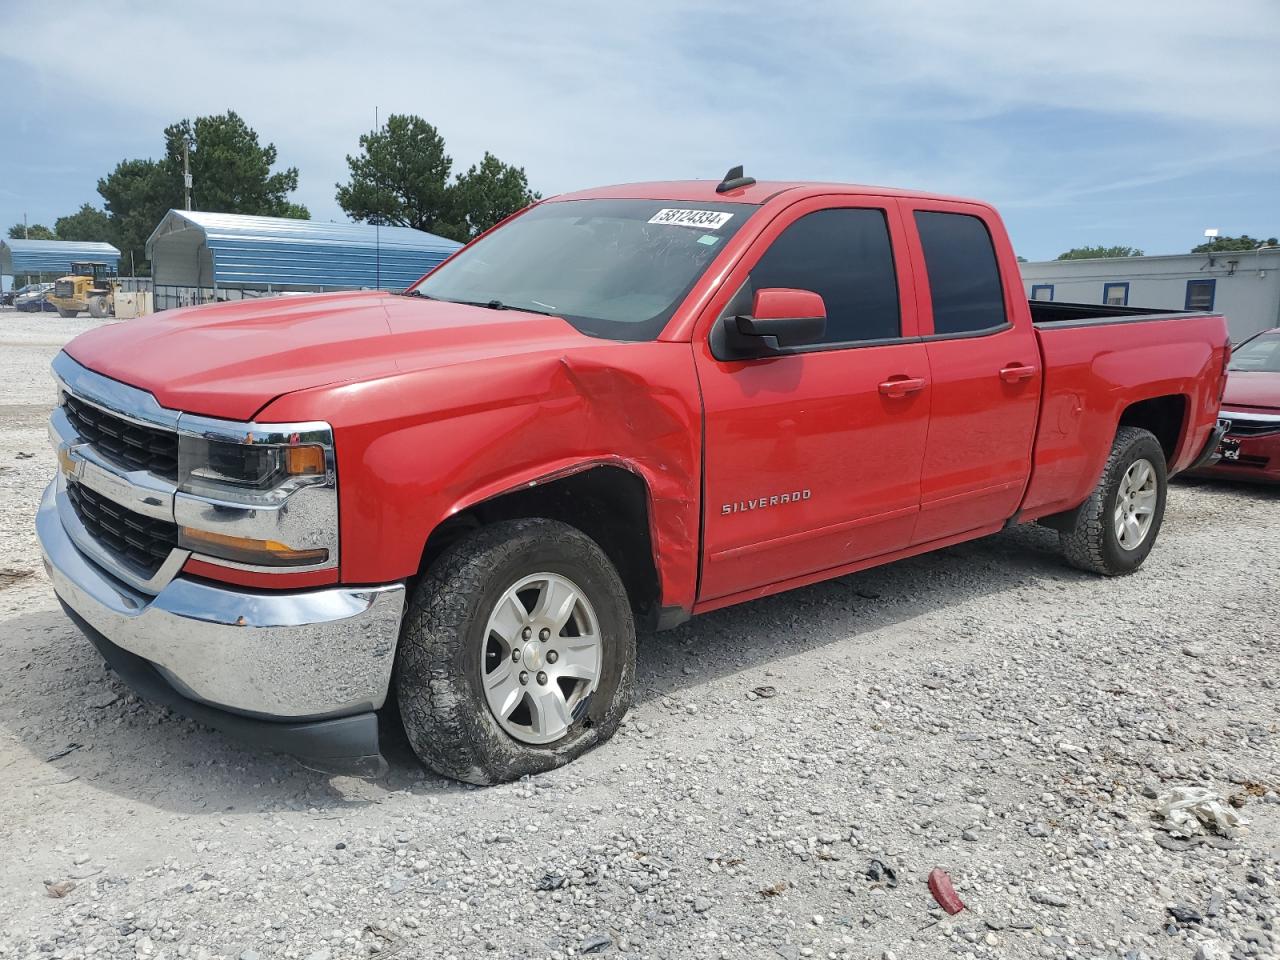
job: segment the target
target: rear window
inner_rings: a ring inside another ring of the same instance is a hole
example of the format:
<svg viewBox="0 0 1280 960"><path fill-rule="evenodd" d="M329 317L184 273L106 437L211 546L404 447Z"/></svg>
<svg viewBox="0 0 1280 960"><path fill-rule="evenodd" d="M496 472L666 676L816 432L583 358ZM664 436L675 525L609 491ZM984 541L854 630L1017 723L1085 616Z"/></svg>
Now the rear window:
<svg viewBox="0 0 1280 960"><path fill-rule="evenodd" d="M991 237L984 223L979 218L969 215L916 210L915 219L925 258L933 309L934 333L938 335L957 334L989 330L1003 326L1007 322L1002 285Z"/></svg>

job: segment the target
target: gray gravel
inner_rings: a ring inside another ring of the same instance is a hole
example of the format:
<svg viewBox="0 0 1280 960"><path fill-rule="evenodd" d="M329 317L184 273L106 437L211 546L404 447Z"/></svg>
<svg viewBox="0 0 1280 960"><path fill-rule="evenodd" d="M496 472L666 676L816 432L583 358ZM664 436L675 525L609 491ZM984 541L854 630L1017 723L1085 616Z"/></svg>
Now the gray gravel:
<svg viewBox="0 0 1280 960"><path fill-rule="evenodd" d="M53 463L43 432L52 392L46 368L59 343L94 321L0 315L0 956L339 960L358 957L987 957L1247 958L1280 956L1280 594L1280 493L1215 485L1176 485L1156 553L1138 575L1107 581L1066 569L1047 530L1027 528L698 619L673 632L640 638L638 702L618 738L570 767L524 782L480 790L432 777L401 751L379 783L315 775L285 757L258 754L130 695L57 609L40 564L30 520ZM1170 833L1155 816L1156 795L1174 785L1207 785L1250 821L1235 838ZM925 880L935 866L947 870L968 909L949 918L934 903Z"/></svg>

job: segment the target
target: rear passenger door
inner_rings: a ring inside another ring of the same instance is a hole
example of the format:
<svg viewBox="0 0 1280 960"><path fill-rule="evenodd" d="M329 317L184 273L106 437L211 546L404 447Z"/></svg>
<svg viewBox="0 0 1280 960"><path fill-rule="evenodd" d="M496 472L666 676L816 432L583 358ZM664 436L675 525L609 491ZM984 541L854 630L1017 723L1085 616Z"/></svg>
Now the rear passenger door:
<svg viewBox="0 0 1280 960"><path fill-rule="evenodd" d="M857 197L821 197L803 201L783 211L758 237L711 303L695 336L695 357L704 404L705 428L703 565L699 597L702 602L786 583L793 579L907 547L917 518L930 397L925 346L918 339L910 261L897 201ZM755 360L729 360L717 355L715 331L728 316L749 312L753 290L778 287L808 290L823 296L828 319L824 341Z"/></svg>
<svg viewBox="0 0 1280 960"><path fill-rule="evenodd" d="M1022 283L1003 283L1001 274L1015 279L1017 267L1010 251L1001 265L992 235L1000 224L985 206L944 201L904 201L904 210L919 242L912 244L921 324L928 355L933 403L921 478L921 510L911 542L922 543L1003 523L1012 516L1021 501L1029 474L1042 375L1038 346L1026 304L1013 302L1011 290L1022 296Z"/></svg>

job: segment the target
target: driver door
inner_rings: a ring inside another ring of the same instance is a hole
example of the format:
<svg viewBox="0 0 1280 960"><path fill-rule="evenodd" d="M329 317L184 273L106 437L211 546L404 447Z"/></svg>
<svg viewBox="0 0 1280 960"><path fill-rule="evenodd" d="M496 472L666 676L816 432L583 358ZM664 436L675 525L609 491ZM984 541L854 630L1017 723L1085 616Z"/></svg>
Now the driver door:
<svg viewBox="0 0 1280 960"><path fill-rule="evenodd" d="M732 274L695 340L695 356L705 410L704 537L699 603L764 594L806 577L908 547L920 507L921 477L931 399L927 351L919 340L910 264L897 202L886 198L830 197L808 199L784 211L764 232ZM750 303L752 290L781 287L813 291L823 297L828 324L823 341L748 360L720 359L715 327Z"/></svg>

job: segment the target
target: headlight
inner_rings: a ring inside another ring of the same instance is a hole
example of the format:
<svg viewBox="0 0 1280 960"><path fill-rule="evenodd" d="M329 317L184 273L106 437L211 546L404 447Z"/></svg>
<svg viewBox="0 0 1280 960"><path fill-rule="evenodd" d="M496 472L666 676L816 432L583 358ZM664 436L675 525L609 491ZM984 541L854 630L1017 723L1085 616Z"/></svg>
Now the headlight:
<svg viewBox="0 0 1280 960"><path fill-rule="evenodd" d="M245 490L264 491L270 490L291 479L322 478L326 475L325 449L318 445L286 446L229 442L198 437L182 436L179 442L179 483L185 488L206 484L224 484Z"/></svg>
<svg viewBox="0 0 1280 960"><path fill-rule="evenodd" d="M180 545L200 556L234 566L257 568L296 567L326 568L337 564L338 529L336 471L332 431L326 423L274 425L247 424L183 415L178 422L178 491L174 504Z"/></svg>
<svg viewBox="0 0 1280 960"><path fill-rule="evenodd" d="M252 505L277 503L304 486L333 484L332 434L327 425L313 424L282 426L237 425L185 416L180 424L178 451L179 488L184 492Z"/></svg>

